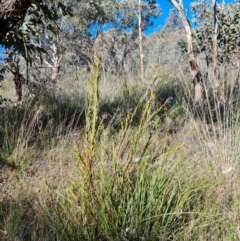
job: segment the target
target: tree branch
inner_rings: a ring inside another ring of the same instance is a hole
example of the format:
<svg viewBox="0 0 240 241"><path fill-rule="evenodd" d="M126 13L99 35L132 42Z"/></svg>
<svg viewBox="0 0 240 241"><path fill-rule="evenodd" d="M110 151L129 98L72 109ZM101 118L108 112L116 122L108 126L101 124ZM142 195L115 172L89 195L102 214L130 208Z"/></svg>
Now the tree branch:
<svg viewBox="0 0 240 241"><path fill-rule="evenodd" d="M7 34L9 32L22 20L22 18L26 13L28 9L31 5L31 0L22 0L18 1L12 0L4 0L0 2L0 27L1 25L0 32L0 43L4 38ZM36 0L37 5L38 4L40 3L44 0Z"/></svg>

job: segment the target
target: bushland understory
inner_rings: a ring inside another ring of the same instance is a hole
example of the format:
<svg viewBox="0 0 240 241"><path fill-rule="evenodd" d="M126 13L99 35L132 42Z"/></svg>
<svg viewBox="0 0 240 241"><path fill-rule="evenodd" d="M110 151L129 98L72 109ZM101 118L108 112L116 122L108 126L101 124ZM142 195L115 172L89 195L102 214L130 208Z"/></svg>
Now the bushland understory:
<svg viewBox="0 0 240 241"><path fill-rule="evenodd" d="M0 241L17 240L21 241L32 240L45 241L60 240L173 240L240 240L239 204L240 196L239 159L239 137L238 110L231 104L226 104L225 109L212 108L213 100L207 98L202 116L197 116L193 108L193 103L184 84L181 90L176 90L170 79L161 78L156 70L144 83L129 79L116 82L102 80L99 61L91 65L88 81L83 83L82 94L70 92L75 88L70 88L56 97L51 94L24 101L22 105L1 107L0 120Z"/></svg>

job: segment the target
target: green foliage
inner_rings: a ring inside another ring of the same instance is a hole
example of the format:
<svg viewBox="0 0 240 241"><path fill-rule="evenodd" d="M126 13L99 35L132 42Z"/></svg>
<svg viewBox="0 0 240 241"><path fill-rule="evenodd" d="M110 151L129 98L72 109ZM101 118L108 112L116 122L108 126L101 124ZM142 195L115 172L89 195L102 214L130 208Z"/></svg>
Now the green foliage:
<svg viewBox="0 0 240 241"><path fill-rule="evenodd" d="M138 35L138 26L137 11L138 1L134 0L128 1L120 1L110 0L106 1L98 0L99 1L77 2L79 1L72 2L73 8L73 17L67 17L64 22L65 26L64 30L67 38L64 44L69 53L71 51L71 59L67 60L72 64L74 62L78 64L85 64L94 60L94 52L100 57L102 61L109 59L106 63L105 67L109 66L109 63L120 62L120 63L116 68L120 68L122 57L125 61L126 56L136 48L136 44L135 41ZM153 19L160 16L160 9L157 3L150 3L144 1L142 6L143 10L143 30L145 30L153 24ZM109 28L109 32L105 30ZM100 45L97 43L101 42Z"/></svg>
<svg viewBox="0 0 240 241"><path fill-rule="evenodd" d="M122 0L119 4L119 16L117 19L116 23L113 24L114 28L119 28L125 30L137 31L138 25L137 13L138 5L138 1L136 0L129 0L131 1ZM161 13L160 10L159 6L156 2L154 3L150 3L147 1L142 1L142 29L143 31L153 24L153 18L155 18L159 17Z"/></svg>
<svg viewBox="0 0 240 241"><path fill-rule="evenodd" d="M218 60L220 64L226 63L230 63L234 57L238 56L239 48L239 42L240 24L239 26L240 18L240 7L239 2L235 4L231 4L225 7L221 5L218 6L217 12L218 34L217 38L218 46ZM201 53L205 53L206 59L208 64L212 62L212 48L213 24L213 11L210 4L201 0L200 2L191 4L192 11L193 11L195 16L192 21L192 22L196 24L197 28L194 34L194 50L197 54Z"/></svg>
<svg viewBox="0 0 240 241"><path fill-rule="evenodd" d="M165 23L162 29L162 31L173 31L177 29L182 29L184 27L181 21L181 19L180 19L176 9L170 9L169 11L169 15L167 19L166 18Z"/></svg>
<svg viewBox="0 0 240 241"><path fill-rule="evenodd" d="M31 6L27 9L26 13L19 17L19 21L15 24L12 27L4 38L0 41L0 45L4 46L5 49L11 49L11 53L16 53L20 56L23 56L26 61L31 67L36 58L36 55L38 55L40 59L42 65L43 59L43 55L46 55L48 53L44 47L50 43L41 38L45 35L56 34L58 27L57 22L61 16L71 15L71 9L66 6L60 2L52 1L44 1L39 4L39 3L35 1L31 1ZM6 65L1 68L0 76L1 80L3 77L2 72L6 70ZM12 61L12 57L8 55L5 61L9 63ZM44 43L45 44L40 44L37 42Z"/></svg>
<svg viewBox="0 0 240 241"><path fill-rule="evenodd" d="M59 2L45 2L38 4L32 3L31 7L28 10L25 17L18 24L12 31L10 31L6 37L0 43L2 45L6 48L12 48L20 54L26 59L32 60L29 55L36 51L40 53L45 51L40 47L36 48L34 44L32 43L31 39L38 39L39 34L38 30L38 26L44 27L49 31L54 33L56 21L59 19L60 15L70 14L70 9L66 7L66 6Z"/></svg>

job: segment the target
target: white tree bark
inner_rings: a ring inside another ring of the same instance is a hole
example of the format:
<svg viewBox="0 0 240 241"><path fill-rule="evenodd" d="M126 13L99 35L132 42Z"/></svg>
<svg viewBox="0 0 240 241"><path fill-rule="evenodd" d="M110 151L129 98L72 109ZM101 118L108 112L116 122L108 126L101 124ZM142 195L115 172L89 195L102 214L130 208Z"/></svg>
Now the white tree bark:
<svg viewBox="0 0 240 241"><path fill-rule="evenodd" d="M175 8L178 12L180 18L183 24L187 41L187 52L188 60L193 78L193 80L195 91L194 95L195 103L198 105L202 106L204 99L204 89L202 79L201 72L196 60L193 49L192 38L192 32L190 24L184 13L183 5L183 1L181 0L178 1L174 0L169 0L170 2Z"/></svg>
<svg viewBox="0 0 240 241"><path fill-rule="evenodd" d="M141 79L143 83L144 81L144 62L143 57L144 59L143 50L143 45L142 28L142 4L141 0L139 0L138 7L138 21L139 37L139 45L140 61L140 69Z"/></svg>
<svg viewBox="0 0 240 241"><path fill-rule="evenodd" d="M214 93L218 103L221 105L224 103L225 103L225 99L224 94L220 81L220 74L218 58L218 52L217 54L218 48L217 40L218 34L218 28L219 26L217 16L217 0L212 0L213 11L214 17L214 32L212 37L213 51L213 58L214 76Z"/></svg>
<svg viewBox="0 0 240 241"><path fill-rule="evenodd" d="M59 52L58 48L54 43L51 47L52 51L53 51L51 61L52 62L51 65L48 61L44 59L45 64L52 70L52 74L51 78L53 81L56 80L58 74L60 69L60 65L62 58L62 56Z"/></svg>

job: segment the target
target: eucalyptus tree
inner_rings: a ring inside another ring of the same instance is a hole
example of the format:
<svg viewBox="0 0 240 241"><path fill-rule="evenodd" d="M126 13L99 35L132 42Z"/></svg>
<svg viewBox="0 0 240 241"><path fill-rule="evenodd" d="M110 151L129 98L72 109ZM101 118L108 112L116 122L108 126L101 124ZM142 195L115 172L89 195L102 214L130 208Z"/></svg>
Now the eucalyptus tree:
<svg viewBox="0 0 240 241"><path fill-rule="evenodd" d="M21 91L23 83L28 83L28 67L31 66L34 60L34 53L38 53L42 62L42 53L47 53L42 46L37 46L33 39L37 39L39 36L38 28L40 27L46 29L50 32L54 32L55 26L60 14L65 15L69 13L68 8L59 1L50 1L38 0L34 1L28 0L21 0L17 1L9 0L4 0L0 2L0 21L1 25L0 34L0 45L4 46L8 55L7 59L5 60L5 64L2 64L0 72L0 78L3 79L3 74L7 69L13 74L17 96L17 100L21 100ZM22 73L20 73L19 64L19 58L13 56L21 56L26 60L27 71L25 79Z"/></svg>
<svg viewBox="0 0 240 241"><path fill-rule="evenodd" d="M213 85L214 93L218 100L219 104L223 104L226 100L223 91L224 91L222 87L226 78L227 77L220 74L220 70L224 66L228 66L233 64L238 71L238 75L239 77L240 38L239 40L240 28L240 3L230 4L226 6L222 3L218 5L216 0L211 1L201 1L193 3L191 7L193 12L195 15L193 23L196 22L197 29L193 33L193 39L194 53L199 54L204 53L207 68L213 68Z"/></svg>
<svg viewBox="0 0 240 241"><path fill-rule="evenodd" d="M222 14L222 12L224 7L222 4L221 8L217 8L217 0L212 0L211 4L210 1L201 1L193 3L192 6L192 10L194 11L195 15L199 21L201 19L200 23L203 25L198 27L201 29L207 26L207 32L212 34L208 36L204 36L208 39L209 37L209 41L208 45L211 47L207 51L210 55L212 60L214 77L213 82L214 96L215 96L218 103L219 104L224 104L225 100L223 90L221 86L220 79L220 73L218 57L218 37L219 31L220 21L218 13ZM203 44L201 42L199 46L201 46L202 48ZM208 62L208 66L209 68L209 64Z"/></svg>
<svg viewBox="0 0 240 241"><path fill-rule="evenodd" d="M161 30L164 31L172 31L180 29L183 29L184 27L180 18L176 9L174 8L173 8L169 10L169 12L168 16L165 21L165 23L162 28Z"/></svg>
<svg viewBox="0 0 240 241"><path fill-rule="evenodd" d="M119 1L113 0L97 0L85 2L77 1L72 1L74 11L72 18L68 18L66 22L66 27L67 33L66 38L66 45L68 49L69 60L71 59L78 65L93 61L94 54L97 54L101 59L103 65L108 69L111 65L114 71L121 73L123 69L124 63L127 57L138 45L135 44L138 37L138 0L123 0ZM160 15L160 9L157 3L153 1L143 1L142 6L142 30L144 31L153 24L152 20Z"/></svg>
<svg viewBox="0 0 240 241"><path fill-rule="evenodd" d="M184 27L187 43L187 54L188 60L193 78L193 82L195 91L194 96L195 104L200 107L203 105L204 99L204 92L203 81L201 71L197 62L196 59L195 53L193 47L192 33L192 29L189 21L184 13L183 0L168 0L174 7L177 11Z"/></svg>
<svg viewBox="0 0 240 241"><path fill-rule="evenodd" d="M206 56L206 62L208 66L214 62L213 57L213 35L215 36L217 44L217 60L220 65L231 62L237 56L239 56L240 48L240 42L239 38L240 30L240 3L231 4L227 6L222 5L214 6L216 14L213 15L212 9L212 5L205 2L197 2L192 5L192 9L195 14L194 20L197 24L197 30L193 33L194 47L194 51L197 53L205 52ZM217 35L215 34L216 30L213 26L217 27ZM214 19L216 24L212 25Z"/></svg>
<svg viewBox="0 0 240 241"><path fill-rule="evenodd" d="M239 39L240 27L239 23L240 19L239 3L238 3L224 7L224 1L218 4L217 0L202 0L191 3L191 10L195 16L191 19L191 23L196 23L195 30L193 30L190 23L185 14L183 6L183 0L168 0L175 7L184 26L187 41L187 45L184 46L186 50L190 67L192 71L195 89L195 103L203 103L204 98L203 77L195 56L201 53L205 53L206 62L208 67L212 64L214 76L213 84L214 94L219 106L224 104L226 100L223 93L222 84L220 80L220 66L225 63L230 61L233 57L238 55L239 51Z"/></svg>
<svg viewBox="0 0 240 241"><path fill-rule="evenodd" d="M149 62L158 64L161 68L166 69L172 72L179 71L179 67L188 70L188 63L186 60L186 52L184 52L179 44L180 40L184 41L185 39L184 30L180 29L174 29L174 31L170 30L163 30L159 33L152 34L152 35L147 37L144 44L144 47L146 51L145 58Z"/></svg>
<svg viewBox="0 0 240 241"><path fill-rule="evenodd" d="M102 66L106 72L113 72L117 74L117 75L121 75L124 71L128 72L129 69L133 67L133 63L129 64L128 60L133 52L138 48L138 43L134 37L131 34L122 32L115 29L111 29L106 32L101 33L95 43L94 47L95 51L101 60Z"/></svg>
<svg viewBox="0 0 240 241"><path fill-rule="evenodd" d="M78 67L81 65L85 65L88 63L93 61L94 51L93 47L96 39L98 37L104 26L113 21L117 13L116 7L117 1L113 0L98 0L82 1L84 0L76 1L71 1L65 0L65 4L70 4L73 11L73 16L65 18L63 29L65 34L64 37L64 41L63 45L66 50L67 63L71 65L75 65Z"/></svg>
<svg viewBox="0 0 240 241"><path fill-rule="evenodd" d="M29 75L28 77L29 68L34 65L39 70L38 65L47 67L52 70L52 75L50 79L55 79L58 73L63 56L67 59L69 63L75 62L77 66L93 61L93 57L96 53L100 55L96 46L96 40L99 39L101 34L110 30L114 30L110 34L114 32L114 44L104 43L109 55L118 63L117 66L123 66L124 59L131 52L135 45L131 43L138 37L137 28L138 30L137 0L124 0L120 1L114 0L91 0L87 1L83 0L74 1L64 0L60 2L48 0L40 0L36 1L24 0L15 1L13 0L0 1L0 21L3 27L0 30L0 44L10 51L1 72L2 74L6 69L11 71L14 76L14 82L17 76L21 76L22 81L18 82L19 89L24 82L28 83ZM143 1L142 10L142 31L146 30L152 23L152 17L157 17L160 13L159 7L155 1ZM25 59L26 63L26 73L21 73L15 58L15 53ZM121 55L113 53L120 52L117 45L118 40L123 46ZM12 67L15 64L14 72ZM35 77L40 76L35 73ZM127 36L123 42L124 36Z"/></svg>

